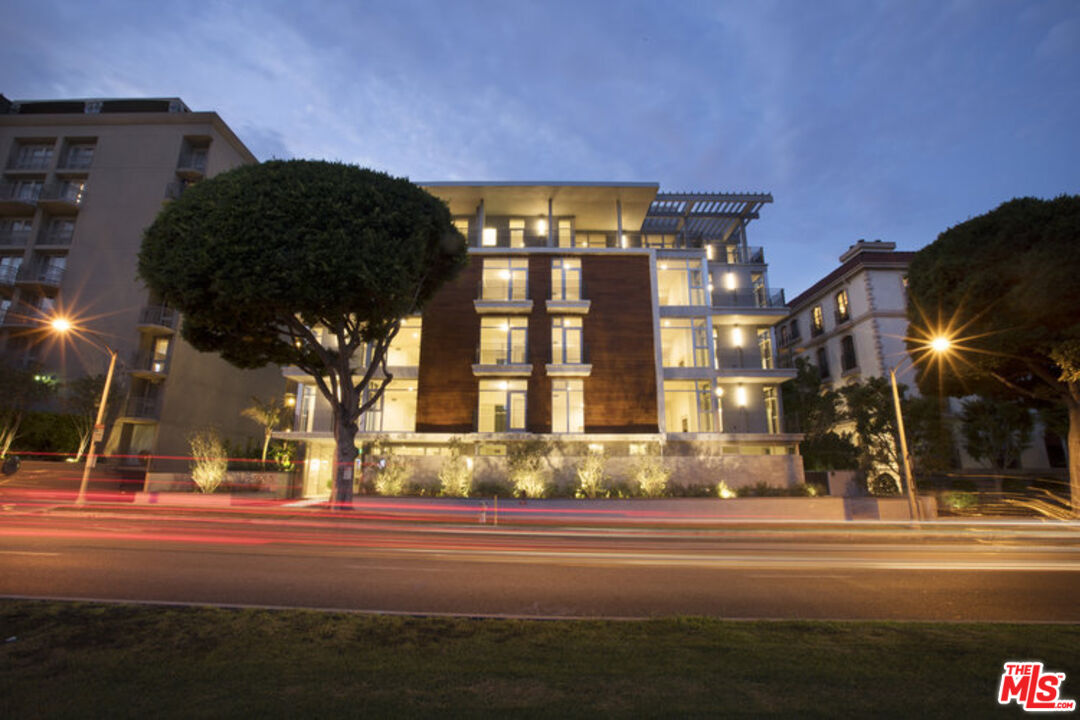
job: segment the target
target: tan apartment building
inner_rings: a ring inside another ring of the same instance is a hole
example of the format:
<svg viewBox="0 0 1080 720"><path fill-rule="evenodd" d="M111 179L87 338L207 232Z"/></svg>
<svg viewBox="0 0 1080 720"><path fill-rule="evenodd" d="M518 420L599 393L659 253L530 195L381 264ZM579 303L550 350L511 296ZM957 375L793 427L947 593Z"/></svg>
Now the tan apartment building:
<svg viewBox="0 0 1080 720"><path fill-rule="evenodd" d="M723 479L733 487L759 481L790 485L803 480L796 436L783 432L778 385L795 374L775 364L772 327L787 315L782 292L769 289L763 250L747 244L746 227L772 199L768 194L662 193L654 183L500 183L440 182L421 185L448 204L458 229L468 238L470 262L465 270L435 296L420 316L406 319L389 352L388 364L394 377L380 403L364 416L359 442L379 438L397 454L410 456L416 473L431 480L450 440L461 440L475 460L477 477L499 472L500 460L514 443L530 438L548 441L566 479L577 458L589 452L605 452L616 467L637 455L659 452L676 471L675 482L708 485ZM285 371L297 400L294 430L277 436L307 443L303 495L326 495L333 449L329 409L309 378L293 368Z"/></svg>
<svg viewBox="0 0 1080 720"><path fill-rule="evenodd" d="M239 371L212 354L199 353L179 338L177 313L159 303L136 278L136 260L143 232L167 201L180 195L188 184L256 159L215 112L192 112L179 98L10 101L0 98L0 348L10 362L38 365L61 381L87 374L104 373L108 360L106 347L118 352L118 378L126 389L125 402L106 442L106 452L136 466L145 465L145 456L177 457L189 454L187 435L195 428L213 425L240 444L259 430L238 415L254 395L281 391L280 370ZM44 320L59 314L71 317L87 330L88 339L59 343L43 331ZM153 460L160 470L169 460ZM187 462L173 461L182 470Z"/></svg>

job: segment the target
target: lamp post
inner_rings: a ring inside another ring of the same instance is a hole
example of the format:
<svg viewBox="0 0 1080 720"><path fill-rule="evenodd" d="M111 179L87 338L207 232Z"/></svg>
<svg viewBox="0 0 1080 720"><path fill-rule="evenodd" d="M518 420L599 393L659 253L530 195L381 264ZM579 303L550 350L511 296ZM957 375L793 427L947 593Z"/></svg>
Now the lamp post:
<svg viewBox="0 0 1080 720"><path fill-rule="evenodd" d="M891 386L895 410L900 448L901 462L905 478L909 507L912 519L916 521L921 520L921 514L916 495L916 490L907 447L906 436L902 415L900 398L896 376L900 363L890 370ZM932 351L939 354L947 351L951 346L951 340L942 336L937 336L928 345Z"/></svg>
<svg viewBox="0 0 1080 720"><path fill-rule="evenodd" d="M91 441L89 445L78 495L75 504L80 505L84 504L90 473L96 462L95 444L101 440L100 434L104 430L103 420L117 357L116 351L106 346L102 346L110 358L108 369L92 432ZM58 317L50 322L51 328L61 334L67 334L73 327L70 321L64 318Z"/></svg>

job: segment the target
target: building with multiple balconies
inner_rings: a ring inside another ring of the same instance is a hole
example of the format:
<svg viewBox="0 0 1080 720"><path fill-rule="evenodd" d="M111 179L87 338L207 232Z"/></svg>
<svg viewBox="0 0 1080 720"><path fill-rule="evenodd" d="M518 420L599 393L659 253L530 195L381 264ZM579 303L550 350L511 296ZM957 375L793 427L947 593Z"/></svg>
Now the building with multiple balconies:
<svg viewBox="0 0 1080 720"><path fill-rule="evenodd" d="M763 250L747 245L746 227L772 197L766 194L664 193L652 183L453 183L421 183L448 204L458 229L468 239L470 262L460 276L442 288L418 317L406 318L387 355L393 379L379 403L363 417L359 442L376 439L434 475L433 465L453 438L462 442L481 468L522 439L545 438L557 454L571 458L598 451L619 459L656 451L682 470L681 481L711 485L721 478L733 486L758 480L793 484L803 479L796 435L783 433L778 385L795 374L774 364L772 327L788 315L782 292L769 288ZM285 371L297 401L294 429L278 436L306 442L305 495L326 494L333 451L329 409L310 379L293 368Z"/></svg>
<svg viewBox="0 0 1080 720"><path fill-rule="evenodd" d="M107 443L107 450L138 462L138 455L187 456L187 435L196 427L216 425L235 440L258 433L254 426L246 427L238 414L254 394L281 392L279 371L243 372L228 365L217 356L197 352L178 337L178 314L157 302L136 278L136 259L143 232L163 206L191 183L241 164L255 162L255 158L215 112L192 112L180 99L9 101L0 96L0 337L0 348L10 363L38 365L61 380L106 371L106 347L116 351L127 396ZM86 330L86 338L61 345L43 334L43 320L58 314L73 316Z"/></svg>

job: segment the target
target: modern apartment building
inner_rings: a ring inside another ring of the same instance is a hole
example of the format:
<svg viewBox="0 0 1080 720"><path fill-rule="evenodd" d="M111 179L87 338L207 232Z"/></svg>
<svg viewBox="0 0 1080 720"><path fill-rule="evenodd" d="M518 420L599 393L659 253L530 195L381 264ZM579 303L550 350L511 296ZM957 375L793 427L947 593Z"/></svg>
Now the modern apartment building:
<svg viewBox="0 0 1080 720"><path fill-rule="evenodd" d="M0 96L0 349L10 362L39 365L62 380L106 371L108 347L118 353L118 379L126 389L126 399L106 444L107 453L125 455L138 466L141 456L187 456L187 435L197 427L216 425L237 442L259 430L239 417L240 409L250 404L251 395L282 391L280 370L241 372L213 355L198 353L178 337L178 313L160 304L136 278L136 260L143 230L163 207L189 184L244 163L255 163L255 158L215 112L192 112L180 99L9 101ZM59 342L43 330L44 320L58 314L70 316L87 330L84 338Z"/></svg>
<svg viewBox="0 0 1080 720"><path fill-rule="evenodd" d="M431 476L451 439L462 440L482 476L484 466L495 468L513 443L534 437L550 441L553 455L571 459L600 450L617 462L657 451L677 470L676 482L712 484L721 479L735 486L760 480L793 484L803 479L796 435L783 433L778 385L795 374L775 365L772 327L788 315L782 292L769 288L763 250L747 245L747 226L772 199L768 194L665 193L652 183L439 183L422 185L448 204L456 224L469 241L470 265L429 303L422 315L406 319L387 357L394 378L379 404L364 416L360 442L380 438ZM303 493L312 497L327 493L333 451L329 411L310 379L292 368L285 371L297 401L294 429L278 436L308 443Z"/></svg>
<svg viewBox="0 0 1080 720"><path fill-rule="evenodd" d="M793 367L795 359L803 357L816 366L823 379L834 388L869 377L884 377L894 368L898 368L898 381L907 385L910 392L917 392L904 340L908 329L906 288L908 267L915 253L895 250L895 242L859 240L840 256L840 266L790 302L790 316L777 326L779 361L783 367ZM1019 465L1024 468L1047 468L1051 465L1048 454L1060 453L1060 442L1054 438L1044 438L1041 428L1037 428L1032 445L1023 454ZM957 458L962 469L976 469L982 467L958 446ZM947 404L955 426L963 403L953 397Z"/></svg>

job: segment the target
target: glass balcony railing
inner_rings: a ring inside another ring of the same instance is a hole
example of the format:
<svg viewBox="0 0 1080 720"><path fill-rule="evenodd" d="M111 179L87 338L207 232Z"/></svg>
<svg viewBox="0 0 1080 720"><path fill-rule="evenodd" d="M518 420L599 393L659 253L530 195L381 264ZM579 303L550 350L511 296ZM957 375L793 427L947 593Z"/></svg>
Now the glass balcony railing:
<svg viewBox="0 0 1080 720"><path fill-rule="evenodd" d="M712 291L712 306L723 308L727 307L738 308L775 308L780 309L786 307L783 289L761 288L738 289L734 290L719 289Z"/></svg>

